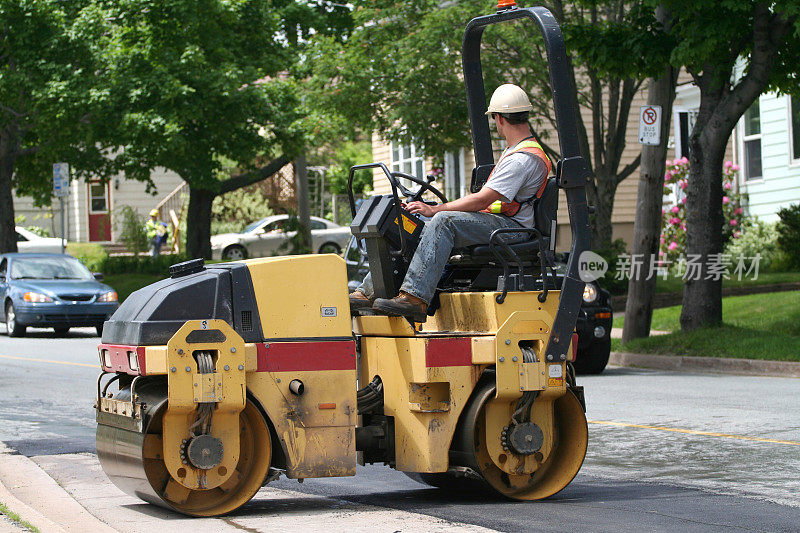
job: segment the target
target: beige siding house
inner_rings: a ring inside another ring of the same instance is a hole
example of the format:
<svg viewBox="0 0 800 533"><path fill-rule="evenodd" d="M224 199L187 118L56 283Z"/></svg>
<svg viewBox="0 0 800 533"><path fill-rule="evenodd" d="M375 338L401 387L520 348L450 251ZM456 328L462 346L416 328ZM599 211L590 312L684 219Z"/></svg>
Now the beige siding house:
<svg viewBox="0 0 800 533"><path fill-rule="evenodd" d="M676 94L669 141L668 159L672 159L686 155L686 141L699 105L699 91L690 81L689 75L680 76L681 83ZM422 167L424 171L411 173L420 176L431 172L431 160L414 147L400 146L383 140L376 134L372 135L372 149L374 161L384 163L392 170L408 171ZM638 188L638 169L621 183L617 189L612 216L613 238L620 238L629 243L632 239ZM459 154L448 154L445 158L444 178L435 183L450 198L460 197L468 192L474 161L474 155L470 147ZM647 89L646 83L633 100L628 120L625 147L620 168L623 168L640 154L641 146L638 141L639 116L640 106L646 105ZM558 250L567 250L570 244L569 221L565 201L562 194L559 210ZM391 189L380 168L373 172L374 194L387 194ZM591 141L592 116L590 110L584 108L581 113ZM726 159L736 160L733 148L736 144L735 135L729 142ZM549 131L548 141L555 145L557 136L555 131ZM681 138L681 123L685 126ZM500 146L494 147L499 152Z"/></svg>

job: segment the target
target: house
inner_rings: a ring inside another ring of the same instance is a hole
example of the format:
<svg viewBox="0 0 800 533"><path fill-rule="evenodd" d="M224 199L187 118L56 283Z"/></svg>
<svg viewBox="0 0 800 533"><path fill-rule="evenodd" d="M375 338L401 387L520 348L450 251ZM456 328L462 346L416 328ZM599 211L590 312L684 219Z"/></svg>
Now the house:
<svg viewBox="0 0 800 533"><path fill-rule="evenodd" d="M768 222L778 221L777 212L782 208L800 202L800 98L774 93L765 93L747 110L736 126L729 142L726 158L741 167L736 181L739 190L747 195L745 207L746 214ZM677 88L674 108L675 154L677 158L688 153L687 140L700 104L700 94L698 88L687 82Z"/></svg>
<svg viewBox="0 0 800 533"><path fill-rule="evenodd" d="M145 215L155 208L160 208L162 220L166 220L169 215L167 205L170 201L180 201L181 194L188 194L188 188L183 180L173 172L158 168L152 173L153 189L149 194L144 183L116 176L105 182L72 180L70 184L69 196L64 198L65 222L69 242L95 242L102 243L117 242L118 229L112 222L113 213L122 206L127 205L133 207L140 215ZM53 236L61 236L61 203L54 198L51 206L42 208L35 206L31 198L14 195L15 216L25 216L24 226L32 225L44 228Z"/></svg>
<svg viewBox="0 0 800 533"><path fill-rule="evenodd" d="M736 159L742 170L739 176L739 187L748 196L747 213L767 222L778 221L777 212L781 209L800 202L800 98L771 93L761 95L741 119L735 130L735 141Z"/></svg>
<svg viewBox="0 0 800 533"><path fill-rule="evenodd" d="M729 140L725 159L740 165L737 187L747 195L746 213L768 222L777 221L777 210L800 201L800 98L772 93L762 95L742 117ZM688 142L700 103L700 91L683 72L676 90L667 158L671 159L688 156ZM372 140L374 161L385 163L389 169L424 176L432 172L432 160L417 146L386 142L374 133ZM622 182L617 189L612 217L613 238L621 238L630 244L632 238L638 189L638 171ZM468 193L474 159L471 149L462 149L457 153L445 155L442 176L436 183L450 200ZM632 102L621 168L636 158L642 148L637 139L639 110L646 102L648 87L644 86ZM567 249L569 244L569 226L566 204L562 196L559 209L558 249ZM373 172L373 189L376 194L388 194L390 185L379 169ZM589 129L591 119L588 110L583 109L583 118Z"/></svg>
<svg viewBox="0 0 800 533"><path fill-rule="evenodd" d="M391 171L401 171L421 177L431 173L431 159L421 152L420 147L383 141L376 133L372 135L373 161L385 163ZM437 179L435 184L443 191L448 199L454 199L462 196L469 192L472 170L475 166L472 148L444 155L443 160L442 177ZM612 217L613 239L621 238L627 242L632 240L638 184L638 171L634 173L618 185ZM642 88L633 100L626 133L626 143L620 168L633 161L640 152L641 146L638 142L638 114L640 106L646 105L647 90ZM561 195L559 209L557 240L557 249L564 250L569 249L570 239L569 221L565 198ZM391 186L378 168L373 174L373 191L377 194L388 194ZM581 110L587 129L591 127L591 111L584 108ZM556 139L556 131L549 131L549 139ZM497 144L495 159L499 156L501 146Z"/></svg>
<svg viewBox="0 0 800 533"><path fill-rule="evenodd" d="M149 193L144 183L118 176L111 178L108 182L71 180L68 198L64 200L66 224L69 242L95 242L104 244L117 243L120 229L113 222L115 213L123 206L130 206L144 217L153 209L159 209L159 219L169 223L171 210L179 217L189 198L189 187L176 173L158 167L151 175L154 187ZM270 200L270 206L279 213L297 209L294 178L294 165L290 163L283 167L274 177L250 186L260 188ZM42 208L34 206L33 199L14 195L15 216L25 216L24 226L42 226L53 236L61 236L61 219L60 202L54 198L51 206Z"/></svg>

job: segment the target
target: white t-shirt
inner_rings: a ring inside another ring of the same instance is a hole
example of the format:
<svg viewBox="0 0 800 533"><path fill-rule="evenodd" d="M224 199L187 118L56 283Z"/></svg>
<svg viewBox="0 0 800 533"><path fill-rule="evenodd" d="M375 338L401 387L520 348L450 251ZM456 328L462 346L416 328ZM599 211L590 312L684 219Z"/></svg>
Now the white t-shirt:
<svg viewBox="0 0 800 533"><path fill-rule="evenodd" d="M519 210L512 218L524 227L534 227L534 212L531 200L547 178L547 167L544 161L539 157L523 151L519 151L502 158L495 168L490 178L484 186L489 188L500 194L502 201L507 202L515 201L522 204Z"/></svg>

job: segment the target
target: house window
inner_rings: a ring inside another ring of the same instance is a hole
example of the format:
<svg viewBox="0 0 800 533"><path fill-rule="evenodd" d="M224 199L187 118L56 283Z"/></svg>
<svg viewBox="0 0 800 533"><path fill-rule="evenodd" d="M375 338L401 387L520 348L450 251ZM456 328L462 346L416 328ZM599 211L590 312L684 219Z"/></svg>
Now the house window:
<svg viewBox="0 0 800 533"><path fill-rule="evenodd" d="M90 196L90 213L104 213L108 211L107 200L107 189L105 183L94 183L89 186Z"/></svg>
<svg viewBox="0 0 800 533"><path fill-rule="evenodd" d="M403 145L393 142L391 144L391 170L394 172L401 172L421 178L425 178L425 170L424 153L420 147L416 147L413 143L409 145Z"/></svg>
<svg viewBox="0 0 800 533"><path fill-rule="evenodd" d="M791 128L792 136L791 140L792 144L792 158L795 162L800 161L800 97L792 96L790 102L791 124Z"/></svg>
<svg viewBox="0 0 800 533"><path fill-rule="evenodd" d="M464 150L463 148L456 152L446 153L444 159L444 192L447 198L451 200L464 196L469 183L466 183L464 168Z"/></svg>
<svg viewBox="0 0 800 533"><path fill-rule="evenodd" d="M677 158L685 157L689 157L689 139L695 123L698 114L697 110L679 110L674 113L675 143L675 154Z"/></svg>
<svg viewBox="0 0 800 533"><path fill-rule="evenodd" d="M761 135L760 120L760 109L758 98L749 109L745 112L743 122L744 135L743 138L743 146L745 177L746 181L762 179Z"/></svg>

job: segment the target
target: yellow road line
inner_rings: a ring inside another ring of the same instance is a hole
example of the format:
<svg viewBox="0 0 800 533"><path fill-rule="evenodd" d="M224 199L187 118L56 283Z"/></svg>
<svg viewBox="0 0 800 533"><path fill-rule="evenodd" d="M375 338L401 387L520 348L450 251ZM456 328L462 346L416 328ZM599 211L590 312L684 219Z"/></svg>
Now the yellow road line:
<svg viewBox="0 0 800 533"><path fill-rule="evenodd" d="M100 368L99 364L89 364L72 362L66 361L62 361L24 357L4 355L0 355L0 358L37 362L38 362L67 365L85 367L94 368L99 370Z"/></svg>
<svg viewBox="0 0 800 533"><path fill-rule="evenodd" d="M589 420L588 423L601 425L638 428L681 433L697 435L718 437L742 440L764 442L769 443L784 444L800 446L800 442L769 439L719 433L675 428L652 426L646 425L604 421Z"/></svg>

